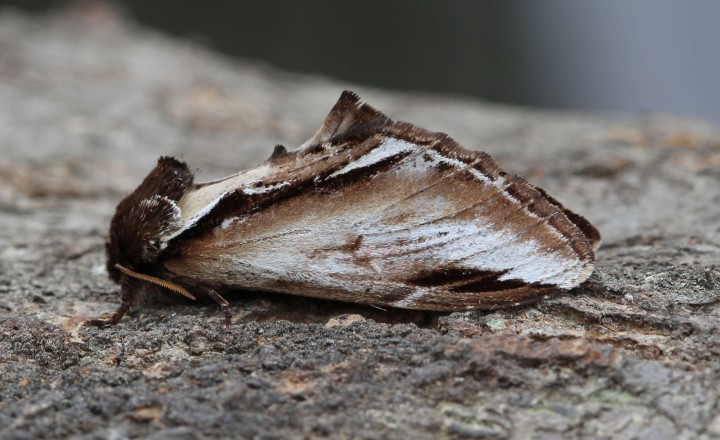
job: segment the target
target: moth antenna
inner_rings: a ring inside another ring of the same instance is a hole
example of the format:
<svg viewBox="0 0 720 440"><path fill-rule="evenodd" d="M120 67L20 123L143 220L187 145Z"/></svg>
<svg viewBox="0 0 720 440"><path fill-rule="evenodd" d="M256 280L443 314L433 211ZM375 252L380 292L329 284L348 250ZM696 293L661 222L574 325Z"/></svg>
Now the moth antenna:
<svg viewBox="0 0 720 440"><path fill-rule="evenodd" d="M116 263L114 266L124 274L131 277L152 283L153 284L160 286L193 300L197 298L188 291L182 287L174 283L155 277L135 272L126 268L121 265Z"/></svg>

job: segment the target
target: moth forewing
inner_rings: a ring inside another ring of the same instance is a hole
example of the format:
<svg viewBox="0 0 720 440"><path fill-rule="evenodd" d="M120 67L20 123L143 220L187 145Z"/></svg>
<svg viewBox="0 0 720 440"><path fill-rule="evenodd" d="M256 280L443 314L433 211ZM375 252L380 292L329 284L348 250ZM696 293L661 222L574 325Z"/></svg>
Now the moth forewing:
<svg viewBox="0 0 720 440"><path fill-rule="evenodd" d="M405 155L377 155L391 157L386 170L346 181L340 180L339 174L316 183L312 190L273 203L272 209L263 209L245 215L228 217L212 234L187 242L181 254L201 256L191 261L185 258L170 259L165 264L170 270L180 272L202 266L202 277L238 288L250 285L257 289L397 307L448 310L497 306L503 304L528 301L528 292L537 300L538 293L571 287L585 278L588 262L580 260L565 238L536 215L518 213L516 202L506 200L500 188L477 179L467 170L428 166L424 147Z"/></svg>
<svg viewBox="0 0 720 440"><path fill-rule="evenodd" d="M295 152L277 146L270 159L258 167L211 183L184 185L182 193L166 197L180 210L180 225L158 237L161 249L152 262L141 261L108 244L108 266L121 260L129 270L167 280L194 293L205 294L218 301L229 318L229 307L217 291L239 289L263 290L393 307L435 310L486 309L528 303L577 286L588 278L594 267L594 250L600 236L590 223L520 177L502 172L489 154L465 150L444 134L429 132L407 123L395 122L363 103L351 92L344 92L318 132ZM111 227L111 236L128 236L127 225L118 219L120 206Z"/></svg>

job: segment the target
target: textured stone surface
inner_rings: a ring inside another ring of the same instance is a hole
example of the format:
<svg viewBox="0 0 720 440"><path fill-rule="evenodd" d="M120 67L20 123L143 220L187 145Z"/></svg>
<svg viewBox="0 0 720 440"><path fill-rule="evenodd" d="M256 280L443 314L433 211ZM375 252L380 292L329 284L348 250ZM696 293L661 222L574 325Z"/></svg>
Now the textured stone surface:
<svg viewBox="0 0 720 440"><path fill-rule="evenodd" d="M594 115L530 111L444 97L371 90L320 78L285 74L266 66L225 59L207 50L129 25L100 4L49 17L31 17L3 11L0 18L0 438L34 438L38 436L189 438L235 435L250 438L622 438L626 439L720 438L720 334L720 128L700 121L657 115ZM595 275L577 291L531 307L500 311L444 314L388 310L286 296L241 292L229 298L235 318L231 330L223 331L216 305L146 305L133 311L116 327L102 330L80 327L81 320L114 310L117 288L105 277L103 238L117 201L140 182L160 154L182 156L206 181L264 161L276 143L295 147L312 135L343 88L351 88L391 117L450 134L464 145L493 153L507 171L521 173L594 222L605 236Z"/></svg>

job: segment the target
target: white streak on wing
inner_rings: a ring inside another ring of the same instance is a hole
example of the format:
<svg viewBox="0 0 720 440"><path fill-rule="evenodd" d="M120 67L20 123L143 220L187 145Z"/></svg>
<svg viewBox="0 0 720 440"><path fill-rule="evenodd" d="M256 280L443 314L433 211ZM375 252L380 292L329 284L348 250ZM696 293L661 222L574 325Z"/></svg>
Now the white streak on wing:
<svg viewBox="0 0 720 440"><path fill-rule="evenodd" d="M430 149L428 149L423 156L431 157L431 163L425 162L423 166L433 166L442 163L450 165L459 170L465 170L482 182L493 185L503 191L503 195L513 202L518 204L518 201L507 193L504 189L506 180L503 176L499 175L493 180L488 176L464 162L444 156L440 152ZM535 216L534 214L528 211L531 216Z"/></svg>
<svg viewBox="0 0 720 440"><path fill-rule="evenodd" d="M540 244L536 240L518 241L510 239L506 240L505 244L487 253L480 253L467 259L462 263L470 266L499 271L508 271L499 280L506 280L517 279L527 283L539 283L552 284L562 287L572 287L574 278L568 279L567 275L563 275L565 269L577 264L577 260L565 258L555 253L543 252Z"/></svg>
<svg viewBox="0 0 720 440"><path fill-rule="evenodd" d="M419 146L415 144L397 139L393 138L386 138L381 144L368 153L349 163L344 167L330 175L329 177L335 177L346 173L355 169L364 167L371 166L384 160L399 154L419 150Z"/></svg>
<svg viewBox="0 0 720 440"><path fill-rule="evenodd" d="M218 197L207 204L197 211L194 216L189 219L177 230L173 233L168 236L162 238L165 242L169 241L178 236L195 225L198 221L210 212L229 191L223 193Z"/></svg>
<svg viewBox="0 0 720 440"><path fill-rule="evenodd" d="M255 182L267 177L271 169L270 164L262 164L254 168L242 171L233 175L217 180L203 183L203 186L195 191L197 193L209 192L217 196L217 194L228 191L228 190L245 186L250 182Z"/></svg>
<svg viewBox="0 0 720 440"><path fill-rule="evenodd" d="M522 276L521 279L534 278L539 283L556 285L562 288L571 288L575 286L578 279L584 279L583 274L586 269L585 264L579 264L578 260L574 259L563 258L552 254L546 253L533 255L524 261L518 261L514 267L512 272L506 274L499 278L500 281L515 277Z"/></svg>
<svg viewBox="0 0 720 440"><path fill-rule="evenodd" d="M576 264L578 260L565 258L555 253L543 252L541 244L532 239L521 240L509 230L493 230L489 224L484 226L471 223L465 223L458 225L445 224L447 234L445 243L440 243L422 252L427 255L416 255L415 258L430 258L433 254L446 262L453 262L459 266L476 268L481 270L508 271L499 280L519 279L527 283L543 282L563 287L572 281L562 272ZM419 234L426 232L436 236L443 224L436 226L437 231L415 231Z"/></svg>
<svg viewBox="0 0 720 440"><path fill-rule="evenodd" d="M494 181L487 176L463 162L455 159L448 158L434 150L428 150L425 155L429 155L433 160L433 164L442 162L451 165L456 168L460 169L464 169L478 179L486 183L493 185L502 191L503 196L512 202L518 205L519 201L505 190L506 180L504 176L497 176ZM563 241L567 240L561 233L554 228L549 228L551 233ZM538 215L526 208L523 208L524 212L530 217L537 219L541 219Z"/></svg>
<svg viewBox="0 0 720 440"><path fill-rule="evenodd" d="M429 165L426 161L425 166L431 165L436 165L440 163L444 163L450 165L459 170L465 170L478 179L486 183L493 183L489 177L483 174L466 163L456 159L449 158L434 150L429 149L424 153L431 158L432 161Z"/></svg>
<svg viewBox="0 0 720 440"><path fill-rule="evenodd" d="M331 252L324 254L316 250L345 244L348 238L331 228L317 228L299 231L295 234L284 235L281 240L260 241L242 246L243 254L225 254L234 267L243 268L232 272L230 282L262 288L265 282L276 282L277 279L288 278L311 285L348 290L354 290L352 283L359 283L363 280L371 280L374 284L379 277L368 268L359 268L352 260L350 255L341 255ZM351 282L349 276L356 280Z"/></svg>
<svg viewBox="0 0 720 440"><path fill-rule="evenodd" d="M166 246L168 241L178 236L195 225L202 218L210 212L226 195L239 189L247 195L252 195L266 193L290 185L289 181L258 187L253 187L267 175L271 167L265 164L253 169L207 184L187 193L178 203L182 217L182 226L171 234L166 235L163 239ZM223 222L224 228L230 225Z"/></svg>
<svg viewBox="0 0 720 440"><path fill-rule="evenodd" d="M223 179L211 182L205 183L200 187L187 192L178 203L181 209L183 222L185 223L196 217L201 212L207 212L206 208L213 203L215 204L224 196L228 193L247 186L266 177L270 170L270 165L264 164L255 168L241 172Z"/></svg>
<svg viewBox="0 0 720 440"><path fill-rule="evenodd" d="M223 258L228 258L233 266L243 270L233 271L232 277L227 279L228 284L250 285L262 288L265 282L269 286L279 278L286 278L318 286L360 292L367 286L390 285L394 282L383 278L387 275L406 272L409 263L421 263L428 268L448 263L460 268L506 272L499 280L517 279L527 283L543 283L565 288L573 287L586 269L574 259L565 258L555 253L542 252L540 242L515 235L512 230L496 230L490 223L458 222L428 223L411 229L383 233L382 229L371 235L364 236L360 247L354 254L331 250L347 244L358 232L352 220L331 225L308 225L292 234L285 234L277 239L249 241L237 249L242 249L240 253L225 253ZM418 290L394 304L399 307L410 307L433 291L428 289ZM369 258L370 265L358 266L356 257Z"/></svg>
<svg viewBox="0 0 720 440"><path fill-rule="evenodd" d="M365 235L363 245L365 252L382 262L378 268L382 272L384 264L391 266L405 263L409 260L436 262L440 264L452 263L457 266L502 272L506 272L499 280L517 279L527 283L540 283L553 284L565 288L572 287L582 270L576 259L565 258L555 253L543 251L541 244L532 239L520 239L509 230L496 230L489 224L479 224L472 222L443 222L420 225L412 229L375 234ZM393 256L383 258L383 251Z"/></svg>
<svg viewBox="0 0 720 440"><path fill-rule="evenodd" d="M418 288L414 292L403 299L395 302L393 304L394 307L402 308L406 308L414 305L416 301L421 299L427 295L432 292L428 289L424 288Z"/></svg>
<svg viewBox="0 0 720 440"><path fill-rule="evenodd" d="M392 253L399 252L413 253L425 248L429 248L427 252L439 256L446 261L461 259L474 252L478 252L478 247L489 246L494 240L500 238L500 234L493 232L488 226L482 227L469 222L457 223L444 222L440 223L429 223L408 229L396 230L380 229L374 228L366 233L361 232L366 246L381 250L387 247ZM478 239L483 243L473 243L474 248L468 248L469 241ZM459 240L459 244L451 245Z"/></svg>
<svg viewBox="0 0 720 440"><path fill-rule="evenodd" d="M220 224L221 229L225 230L226 229L232 224L236 221L240 219L242 217L236 216L235 217L231 217L226 219L222 221L221 226Z"/></svg>
<svg viewBox="0 0 720 440"><path fill-rule="evenodd" d="M250 183L248 187L241 188L243 192L248 195L252 195L266 193L290 185L286 180L285 182L281 182L276 184L257 187L254 187L255 183Z"/></svg>

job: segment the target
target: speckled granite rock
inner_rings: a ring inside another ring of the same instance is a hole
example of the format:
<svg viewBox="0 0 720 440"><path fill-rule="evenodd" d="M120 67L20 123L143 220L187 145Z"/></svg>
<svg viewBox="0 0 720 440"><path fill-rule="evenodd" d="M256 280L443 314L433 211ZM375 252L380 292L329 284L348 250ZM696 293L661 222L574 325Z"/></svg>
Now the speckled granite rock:
<svg viewBox="0 0 720 440"><path fill-rule="evenodd" d="M700 121L657 115L596 115L532 111L444 97L373 90L314 77L290 75L259 64L228 60L208 50L130 25L101 4L47 17L32 17L4 11L0 21L0 438L74 437L79 438L186 438L236 436L246 438L570 438L663 439L720 437L720 333L720 128ZM108 281L103 266L103 237L117 200L138 183L162 153L181 156L207 180L263 161L277 142L295 147L311 136L343 88L354 88L364 99L391 116L452 135L465 146L492 152L507 171L521 173L594 222L605 235L597 271L578 291L529 307L505 311L444 314L387 310L285 296L242 292L230 298L235 318L231 330L221 329L222 316L214 304L161 306L153 303L134 310L116 327L102 330L78 327L81 320L114 310L117 288Z"/></svg>

